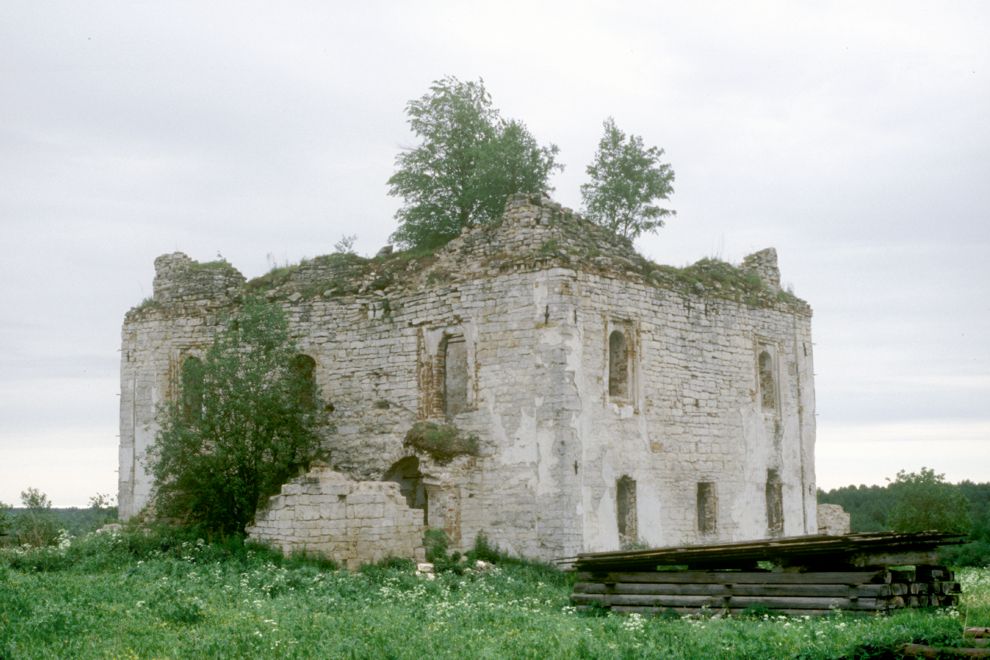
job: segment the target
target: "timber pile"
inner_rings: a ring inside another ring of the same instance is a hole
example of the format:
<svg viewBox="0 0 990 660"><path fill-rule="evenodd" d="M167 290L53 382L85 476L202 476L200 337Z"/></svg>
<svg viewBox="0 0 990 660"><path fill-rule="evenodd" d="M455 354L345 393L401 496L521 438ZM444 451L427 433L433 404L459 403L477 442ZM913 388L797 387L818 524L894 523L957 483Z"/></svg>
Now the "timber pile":
<svg viewBox="0 0 990 660"><path fill-rule="evenodd" d="M962 647L935 647L919 644L907 644L898 649L903 657L934 658L990 658L990 628L981 627L964 629L964 641L970 646Z"/></svg>
<svg viewBox="0 0 990 660"><path fill-rule="evenodd" d="M919 534L858 534L835 537L799 537L718 545L579 555L574 563L579 575L570 600L580 609L600 607L619 612L657 613L670 610L681 613L694 612L702 609L736 611L762 609L791 614L824 614L836 609L869 612L884 612L906 607L954 606L961 588L950 570L935 563L936 546L963 541L961 536L928 532ZM760 570L758 563L772 562L774 570Z"/></svg>

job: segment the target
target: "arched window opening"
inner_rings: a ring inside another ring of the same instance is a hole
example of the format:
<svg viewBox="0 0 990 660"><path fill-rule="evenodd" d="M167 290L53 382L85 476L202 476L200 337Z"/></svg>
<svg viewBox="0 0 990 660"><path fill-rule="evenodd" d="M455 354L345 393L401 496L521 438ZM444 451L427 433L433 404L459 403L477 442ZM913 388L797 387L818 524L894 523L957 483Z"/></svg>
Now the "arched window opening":
<svg viewBox="0 0 990 660"><path fill-rule="evenodd" d="M784 521L782 495L782 483L777 469L768 469L765 489L766 495L766 506L767 526L769 535L774 536L780 536L783 532Z"/></svg>
<svg viewBox="0 0 990 660"><path fill-rule="evenodd" d="M468 408L468 364L466 344L463 336L455 335L446 338L443 345L443 380L444 414L449 418L455 416Z"/></svg>
<svg viewBox="0 0 990 660"><path fill-rule="evenodd" d="M401 459L392 465L383 477L383 481L391 481L398 484L399 488L409 507L424 510L424 523L427 522L428 512L428 497L426 488L423 482L423 476L420 470L419 459L413 455Z"/></svg>
<svg viewBox="0 0 990 660"><path fill-rule="evenodd" d="M619 543L621 547L626 548L638 542L636 491L636 482L628 476L623 476L616 482L616 500Z"/></svg>
<svg viewBox="0 0 990 660"><path fill-rule="evenodd" d="M616 330L609 335L609 356L608 387L609 396L616 398L627 398L629 394L629 364L626 338L623 332Z"/></svg>
<svg viewBox="0 0 990 660"><path fill-rule="evenodd" d="M759 382L762 406L763 410L776 410L777 404L776 379L774 375L773 358L767 350L760 351L758 360Z"/></svg>
<svg viewBox="0 0 990 660"><path fill-rule="evenodd" d="M714 482L701 482L697 484L697 518L698 530L703 534L711 534L715 532L717 527L717 500L715 486Z"/></svg>
<svg viewBox="0 0 990 660"><path fill-rule="evenodd" d="M203 390L204 370L202 361L193 355L183 359L180 376L180 389L182 416L186 423L194 423L202 419L203 405Z"/></svg>
<svg viewBox="0 0 990 660"><path fill-rule="evenodd" d="M302 406L308 409L315 409L317 404L316 395L317 390L315 376L316 364L313 358L303 353L292 357L290 364L290 370L292 377L292 383L295 393L296 401Z"/></svg>

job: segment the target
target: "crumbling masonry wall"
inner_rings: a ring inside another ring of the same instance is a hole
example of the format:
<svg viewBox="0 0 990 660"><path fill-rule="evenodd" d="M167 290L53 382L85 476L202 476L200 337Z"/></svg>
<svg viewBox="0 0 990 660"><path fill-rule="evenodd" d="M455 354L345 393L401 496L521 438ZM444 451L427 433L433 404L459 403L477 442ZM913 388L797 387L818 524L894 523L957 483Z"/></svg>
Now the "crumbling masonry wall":
<svg viewBox="0 0 990 660"><path fill-rule="evenodd" d="M844 510L841 505L833 504L819 504L817 508L818 522L818 533L824 535L831 535L835 536L849 534L851 529L850 520L850 514Z"/></svg>
<svg viewBox="0 0 990 660"><path fill-rule="evenodd" d="M401 494L397 484L389 482L358 482L325 466L316 466L308 473L283 485L280 494L271 497L265 507L257 513L255 523L246 530L251 538L280 549L286 554L295 553L317 554L333 558L348 568L355 569L365 562L376 562L389 557L413 557L424 561L423 537L426 527L421 510L410 508Z"/></svg>
<svg viewBox="0 0 990 660"><path fill-rule="evenodd" d="M543 198L512 198L501 223L470 229L432 256L412 259L398 253L369 260L347 255L326 256L248 283L227 263L199 264L178 253L156 260L155 299L127 313L122 339L120 512L126 519L149 501L150 481L142 460L156 430L154 412L158 403L176 395L181 364L189 356L201 356L223 318L250 292L282 304L302 353L313 359L316 380L333 423L324 438L332 469L354 480L379 482L415 457L422 497L415 510L430 526L445 529L456 546L467 547L481 531L507 552L543 559L620 547L620 507L625 542L661 545L763 538L775 533L767 512L768 474L779 480L783 535L817 531L814 482L814 395L809 306L777 288L776 254L765 250L744 271L709 263L680 270L654 264L637 255L630 244ZM442 461L404 443L406 432L422 419L447 423L479 439L477 450ZM713 529L698 528L698 483L714 484ZM312 528L297 536L280 530L282 547L308 545ZM292 518L297 499L271 507L284 520Z"/></svg>

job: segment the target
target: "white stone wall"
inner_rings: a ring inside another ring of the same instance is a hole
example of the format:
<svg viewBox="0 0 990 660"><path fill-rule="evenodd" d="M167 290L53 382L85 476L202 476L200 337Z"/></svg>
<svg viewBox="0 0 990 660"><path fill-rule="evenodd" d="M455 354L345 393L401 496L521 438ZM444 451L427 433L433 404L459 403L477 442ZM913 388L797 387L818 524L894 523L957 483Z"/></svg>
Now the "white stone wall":
<svg viewBox="0 0 990 660"><path fill-rule="evenodd" d="M271 497L266 506L256 514L255 523L247 528L249 539L270 545L288 554L297 552L325 556L352 570L364 563L380 561L389 557L406 557L424 561L423 536L426 528L421 510L410 508L400 493L397 484L389 482L356 481L325 466L317 466L304 476L283 485L280 494Z"/></svg>
<svg viewBox="0 0 990 660"><path fill-rule="evenodd" d="M445 528L456 546L467 547L482 532L507 552L544 559L618 547L615 487L623 474L635 479L638 536L643 543L664 545L767 537L766 482L768 468L781 475L785 535L815 533L814 406L809 308L801 302L781 303L772 292L756 303L735 302L712 291L681 290L624 243L550 203L515 200L501 225L471 230L426 261L310 262L288 282L266 291L285 308L301 350L315 360L317 381L335 429L325 439L333 469L358 480L378 480L402 457L418 456L429 501L425 514L431 526ZM129 312L122 334L120 512L125 519L147 503L151 484L141 461L155 434L155 407L176 393L178 368L185 355L202 355L237 291L237 277L219 267L207 277L176 254L157 261L156 303ZM404 434L419 419L442 419L437 363L445 335L464 336L468 367L468 408L449 421L480 438L480 453L442 464L403 445ZM632 357L631 395L619 402L608 397L608 335L614 328L626 331ZM718 499L716 532L703 537L697 530L697 483L714 482ZM763 348L773 353L778 403L776 410L762 410L757 357ZM759 272L775 273L768 252Z"/></svg>
<svg viewBox="0 0 990 660"><path fill-rule="evenodd" d="M753 308L727 300L698 300L666 290L581 274L573 285L578 321L574 335L582 356L573 377L578 384L580 404L575 426L583 440L581 488L585 550L618 549L615 497L616 481L625 474L637 482L637 524L641 542L652 546L741 540L767 537L766 484L768 469L778 470L783 486L784 536L815 533L814 428L813 377L809 318L770 309ZM626 328L633 338L633 394L629 400L611 401L607 391L607 336L616 327ZM779 406L773 411L762 410L757 372L760 347L771 347L775 360ZM702 536L697 525L697 483L713 482L717 495L717 523L715 533Z"/></svg>
<svg viewBox="0 0 990 660"><path fill-rule="evenodd" d="M154 308L139 316L129 318L124 327L121 356L119 475L118 503L122 518L126 519L140 511L150 498L152 481L147 471L147 452L157 433L156 413L159 407L177 393L179 368L183 359L189 355L202 357L215 329L220 310L204 303L166 311Z"/></svg>
<svg viewBox="0 0 990 660"><path fill-rule="evenodd" d="M850 520L850 514L844 510L841 505L833 504L818 504L817 508L818 524L818 533L824 535L832 535L832 536L849 534L851 529Z"/></svg>

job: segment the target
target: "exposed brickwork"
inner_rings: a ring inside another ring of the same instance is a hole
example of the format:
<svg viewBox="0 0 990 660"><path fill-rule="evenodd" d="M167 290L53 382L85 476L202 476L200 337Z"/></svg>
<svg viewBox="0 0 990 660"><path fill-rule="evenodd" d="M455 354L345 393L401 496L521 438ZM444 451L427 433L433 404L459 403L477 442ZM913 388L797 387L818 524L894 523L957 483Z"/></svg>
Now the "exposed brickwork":
<svg viewBox="0 0 990 660"><path fill-rule="evenodd" d="M446 529L457 545L469 546L480 531L509 552L545 559L619 547L617 482L624 475L635 485L635 517L638 543L662 545L768 537L767 470L779 474L784 535L815 533L814 400L810 307L775 289L776 255L764 250L756 273L771 280L697 280L692 273L653 264L635 253L630 244L549 201L520 196L510 201L501 223L470 229L433 256L410 259L400 253L368 259L334 254L241 286L283 304L302 351L313 358L324 404L332 404L334 432L325 434L333 469L363 482L381 480L395 463L414 454L419 460L429 525ZM155 304L133 309L124 321L122 366L120 508L124 518L137 512L149 499L149 478L140 462L155 433L154 406L176 392L177 366L186 354L203 354L223 313L235 305L234 276L187 282L181 255L170 255L155 278ZM450 422L481 440L478 453L441 463L402 444L407 431L420 419ZM628 364L623 390L609 396L609 336L617 330L623 333ZM467 362L467 373L456 384L457 406L445 409L445 345L456 337L458 365ZM715 484L715 533L703 534L698 530L697 483ZM766 406L762 392L773 386L773 405ZM759 354L769 354L761 378Z"/></svg>
<svg viewBox="0 0 990 660"><path fill-rule="evenodd" d="M293 480L283 486L280 494L270 498L267 506L257 513L255 524L246 528L251 538L281 549L287 554L294 552L321 554L332 558L349 568L354 569L367 562L376 562L389 557L416 557L420 562L426 558L422 544L425 527L423 510L410 508L401 494L397 484L390 482L358 482L325 466L312 468L305 476Z"/></svg>

